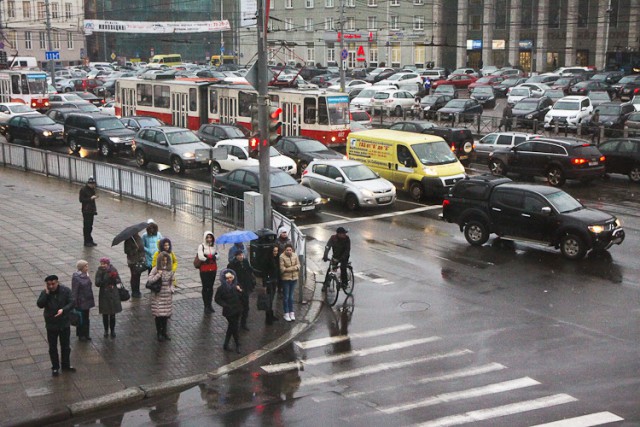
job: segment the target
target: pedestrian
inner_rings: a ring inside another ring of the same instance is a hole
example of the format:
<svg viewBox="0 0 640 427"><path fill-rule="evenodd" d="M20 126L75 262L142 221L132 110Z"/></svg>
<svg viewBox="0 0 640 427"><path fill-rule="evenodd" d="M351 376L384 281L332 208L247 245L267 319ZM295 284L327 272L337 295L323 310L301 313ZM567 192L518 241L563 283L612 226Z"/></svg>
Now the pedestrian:
<svg viewBox="0 0 640 427"><path fill-rule="evenodd" d="M237 249L234 260L228 264L227 268L233 270L236 274L236 279L243 292L241 300L243 308L240 321L240 325L243 330L249 331L247 324L249 309L249 298L252 291L254 290L256 281L253 272L253 270L248 261L244 256L244 251Z"/></svg>
<svg viewBox="0 0 640 427"><path fill-rule="evenodd" d="M151 312L155 319L156 328L158 341L172 340L167 334L168 324L168 320L172 314L172 296L174 292L174 272L173 267L172 254L162 251L155 258L157 262L152 269L149 275L149 280L153 282L160 279L162 284L159 293L151 292Z"/></svg>
<svg viewBox="0 0 640 427"><path fill-rule="evenodd" d="M288 229L282 225L278 230L278 236L276 240L276 243L279 249L279 255L283 254L285 250L285 246L288 244L292 244L291 240L288 236ZM277 292L282 295L283 289L282 279L280 278L277 285Z"/></svg>
<svg viewBox="0 0 640 427"><path fill-rule="evenodd" d="M74 307L74 302L71 290L67 287L59 284L57 275L49 275L44 279L45 283L44 289L40 294L37 301L37 306L45 310L43 312L47 334L47 339L49 347L49 354L52 366L52 376L58 376L60 368L64 371L74 372L77 370L70 365L70 326L69 313ZM60 365L60 356L58 352L58 341L59 339L62 363Z"/></svg>
<svg viewBox="0 0 640 427"><path fill-rule="evenodd" d="M232 245L228 252L228 263L232 262L235 258L235 257L237 250L242 250L246 259L248 259L248 254L245 245L241 242L237 242Z"/></svg>
<svg viewBox="0 0 640 427"><path fill-rule="evenodd" d="M243 309L242 304L242 289L236 279L236 275L234 271L230 269L223 269L220 275L221 284L217 290L215 296L215 302L223 308L222 314L227 320L228 324L225 336L223 347L224 351L230 351L229 343L232 336L236 346L236 352L240 353L239 331L238 331L241 314Z"/></svg>
<svg viewBox="0 0 640 427"><path fill-rule="evenodd" d="M111 260L106 257L100 258L100 265L96 272L95 279L95 286L99 288L98 304L99 312L102 316L104 331L104 339L110 336L115 339L116 335L115 330L116 318L116 314L122 312L122 306L119 294L118 286L122 286L122 282L116 268L111 264Z"/></svg>
<svg viewBox="0 0 640 427"><path fill-rule="evenodd" d="M139 268L141 264L146 265L146 257L144 244L139 234L137 233L124 242L124 251L127 256L127 264L130 270L130 282L132 294L132 298L141 298L140 285L140 280L143 269Z"/></svg>
<svg viewBox="0 0 640 427"><path fill-rule="evenodd" d="M421 97L417 95L414 99L414 103L412 107L412 116L415 118L419 118L421 114L422 110L421 101Z"/></svg>
<svg viewBox="0 0 640 427"><path fill-rule="evenodd" d="M79 192L79 200L81 204L81 209L83 217L83 227L84 247L93 247L97 246L92 237L94 218L97 214L97 209L95 200L99 197L96 194L96 182L93 176L88 178L86 185L81 188Z"/></svg>
<svg viewBox="0 0 640 427"><path fill-rule="evenodd" d="M159 247L158 244L163 237L159 230L158 226L153 219L148 219L147 222L146 232L143 234L142 239L145 252L147 268L149 273L151 271L153 258Z"/></svg>
<svg viewBox="0 0 640 427"><path fill-rule="evenodd" d="M214 293L213 288L217 273L217 261L219 256L214 247L215 239L212 231L205 231L202 244L198 246L197 255L201 263L199 269L202 286L202 296L205 314L211 314L215 312L212 303Z"/></svg>
<svg viewBox="0 0 640 427"><path fill-rule="evenodd" d="M295 314L293 310L293 296L300 268L298 257L294 252L292 244L287 244L284 251L279 258L279 263L282 285L283 283L283 308L284 314L283 316L286 321L295 321Z"/></svg>
<svg viewBox="0 0 640 427"><path fill-rule="evenodd" d="M279 254L279 249L277 245L273 245L269 254L264 261L263 272L263 283L268 299L268 306L265 312L266 315L265 324L270 325L279 318L274 314L273 307L273 303L279 281L280 281Z"/></svg>
<svg viewBox="0 0 640 427"><path fill-rule="evenodd" d="M152 268L157 266L157 259L160 253L164 252L170 255L171 259L171 267L174 274L173 278L174 286L176 285L176 281L175 272L177 271L178 263L175 254L172 250L172 244L169 238L164 238L159 241L158 245L158 249L153 256L152 263L151 262Z"/></svg>
<svg viewBox="0 0 640 427"><path fill-rule="evenodd" d="M597 139L598 141L600 136L599 133L600 119L600 115L598 110L596 110L591 117L588 123L589 130L591 134L591 143L595 143Z"/></svg>
<svg viewBox="0 0 640 427"><path fill-rule="evenodd" d="M80 260L76 263L77 271L72 274L72 294L76 309L80 311L82 319L76 330L76 334L80 341L90 341L90 319L89 312L92 307L95 307L95 303L91 280L88 274L89 268L89 263L84 260Z"/></svg>
<svg viewBox="0 0 640 427"><path fill-rule="evenodd" d="M425 95L429 95L430 93L431 85L431 81L429 77L427 76L425 76L424 81L424 87Z"/></svg>
<svg viewBox="0 0 640 427"><path fill-rule="evenodd" d="M503 110L502 117L498 130L499 130L499 132L504 125L505 131L507 131L508 132L512 130L512 122L513 116L511 104L507 103Z"/></svg>

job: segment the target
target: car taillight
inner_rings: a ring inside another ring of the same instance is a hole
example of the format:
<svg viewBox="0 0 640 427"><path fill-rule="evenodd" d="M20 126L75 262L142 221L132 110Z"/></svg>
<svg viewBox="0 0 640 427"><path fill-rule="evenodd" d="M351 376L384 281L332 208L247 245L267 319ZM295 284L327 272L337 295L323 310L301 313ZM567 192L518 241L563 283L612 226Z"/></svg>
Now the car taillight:
<svg viewBox="0 0 640 427"><path fill-rule="evenodd" d="M456 148L454 144L453 143L450 148L452 152L454 152L455 154Z"/></svg>
<svg viewBox="0 0 640 427"><path fill-rule="evenodd" d="M580 165L588 163L588 160L583 158L573 158L572 160L571 158L571 163L575 165Z"/></svg>
<svg viewBox="0 0 640 427"><path fill-rule="evenodd" d="M640 93L640 88L636 88L635 90L634 88L634 94L636 94Z"/></svg>
<svg viewBox="0 0 640 427"><path fill-rule="evenodd" d="M603 154L599 159L600 162L605 162L606 158Z"/></svg>
<svg viewBox="0 0 640 427"><path fill-rule="evenodd" d="M450 203L451 202L447 199L444 199L443 202L443 208L447 207Z"/></svg>
<svg viewBox="0 0 640 427"><path fill-rule="evenodd" d="M306 168L302 173L302 175L304 175L308 174L308 172Z"/></svg>

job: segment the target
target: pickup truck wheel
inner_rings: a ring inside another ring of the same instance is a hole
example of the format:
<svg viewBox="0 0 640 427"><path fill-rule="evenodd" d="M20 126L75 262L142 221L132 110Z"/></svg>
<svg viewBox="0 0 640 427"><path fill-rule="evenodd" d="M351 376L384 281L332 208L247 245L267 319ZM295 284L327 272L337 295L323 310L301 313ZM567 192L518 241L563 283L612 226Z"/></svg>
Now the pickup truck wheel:
<svg viewBox="0 0 640 427"><path fill-rule="evenodd" d="M147 165L147 161L145 155L143 151L138 149L135 153L135 158L137 165L141 168L145 168Z"/></svg>
<svg viewBox="0 0 640 427"><path fill-rule="evenodd" d="M222 171L222 169L218 162L213 162L211 166L211 174L214 176L220 174Z"/></svg>
<svg viewBox="0 0 640 427"><path fill-rule="evenodd" d="M632 182L636 183L640 183L640 165L636 165L631 168L631 169L628 174L629 177Z"/></svg>
<svg viewBox="0 0 640 427"><path fill-rule="evenodd" d="M491 161L490 159L488 166L492 174L492 175L499 176L504 176L506 171L506 169L504 163L500 160L496 159L492 159Z"/></svg>
<svg viewBox="0 0 640 427"><path fill-rule="evenodd" d="M108 143L102 143L100 146L100 153L105 157L109 157L111 154L111 149Z"/></svg>
<svg viewBox="0 0 640 427"><path fill-rule="evenodd" d="M419 201L423 199L424 195L424 190L421 183L417 182L413 182L410 186L409 192L411 197L416 201Z"/></svg>
<svg viewBox="0 0 640 427"><path fill-rule="evenodd" d="M583 258L587 252L585 244L581 238L576 235L572 234L568 234L563 236L560 243L560 249L563 255L567 258L573 260L578 260Z"/></svg>
<svg viewBox="0 0 640 427"><path fill-rule="evenodd" d="M566 179L563 172L558 166L553 166L548 169L546 174L549 184L557 187L561 186L565 183Z"/></svg>
<svg viewBox="0 0 640 427"><path fill-rule="evenodd" d="M348 210L353 211L357 210L359 207L358 201L356 196L352 194L348 194L345 200L345 204Z"/></svg>
<svg viewBox="0 0 640 427"><path fill-rule="evenodd" d="M487 242L489 237L489 233L487 228L485 224L479 221L469 221L465 226L464 231L464 235L469 244L473 246L480 246Z"/></svg>

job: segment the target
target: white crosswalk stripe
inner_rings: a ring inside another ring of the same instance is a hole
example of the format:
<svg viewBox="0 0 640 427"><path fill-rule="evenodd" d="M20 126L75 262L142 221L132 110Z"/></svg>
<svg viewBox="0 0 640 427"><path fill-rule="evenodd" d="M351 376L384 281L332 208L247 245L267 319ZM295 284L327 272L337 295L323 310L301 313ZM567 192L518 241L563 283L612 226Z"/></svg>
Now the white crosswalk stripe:
<svg viewBox="0 0 640 427"><path fill-rule="evenodd" d="M361 333L353 333L349 335L343 335L323 338L306 341L304 342L296 341L295 345L304 350L329 345L335 344L339 342L356 339L380 336L415 329L415 326L410 324L401 324L401 325L369 331Z"/></svg>
<svg viewBox="0 0 640 427"><path fill-rule="evenodd" d="M602 425L618 421L622 421L624 419L610 412L600 412L596 413L567 419L565 419L548 423L535 425L531 427L588 427Z"/></svg>

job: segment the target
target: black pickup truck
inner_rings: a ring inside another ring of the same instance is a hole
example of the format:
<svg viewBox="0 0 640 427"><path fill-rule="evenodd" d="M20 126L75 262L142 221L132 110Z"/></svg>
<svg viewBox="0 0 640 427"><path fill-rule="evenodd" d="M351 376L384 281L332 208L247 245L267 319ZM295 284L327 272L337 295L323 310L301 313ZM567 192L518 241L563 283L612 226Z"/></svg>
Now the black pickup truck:
<svg viewBox="0 0 640 427"><path fill-rule="evenodd" d="M622 244L625 234L618 219L610 214L595 209L587 208L567 193L554 187L538 185L515 183L508 178L483 175L464 179L457 182L443 201L443 211L440 217L445 221L458 224L466 239L471 245L478 246L485 244L493 232L503 239L530 242L558 248L567 259L582 259L589 250L606 250L614 244Z"/></svg>

